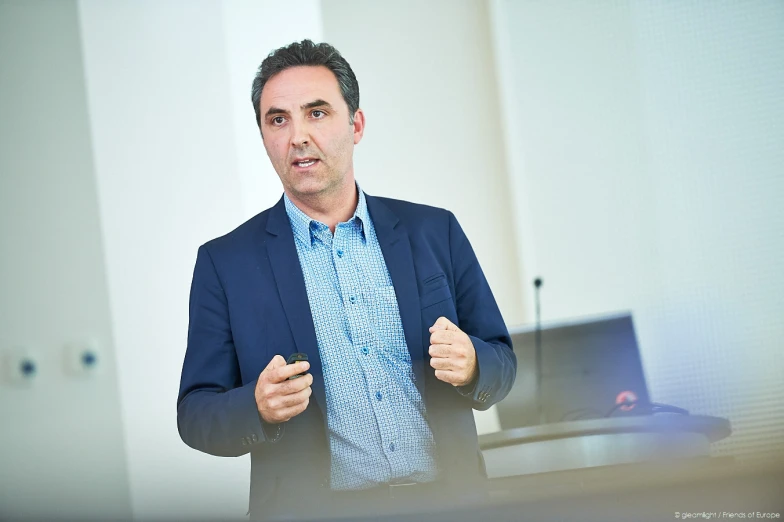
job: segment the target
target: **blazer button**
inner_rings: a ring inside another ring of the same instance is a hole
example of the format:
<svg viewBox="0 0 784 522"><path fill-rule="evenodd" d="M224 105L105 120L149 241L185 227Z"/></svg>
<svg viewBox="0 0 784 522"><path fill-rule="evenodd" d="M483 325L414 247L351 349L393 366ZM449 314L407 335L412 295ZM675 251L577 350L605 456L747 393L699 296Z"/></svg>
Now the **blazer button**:
<svg viewBox="0 0 784 522"><path fill-rule="evenodd" d="M250 440L254 443L258 441L258 438L256 434L255 433L251 435Z"/></svg>
<svg viewBox="0 0 784 522"><path fill-rule="evenodd" d="M243 446L247 446L248 445L248 441L244 436L241 440Z"/></svg>

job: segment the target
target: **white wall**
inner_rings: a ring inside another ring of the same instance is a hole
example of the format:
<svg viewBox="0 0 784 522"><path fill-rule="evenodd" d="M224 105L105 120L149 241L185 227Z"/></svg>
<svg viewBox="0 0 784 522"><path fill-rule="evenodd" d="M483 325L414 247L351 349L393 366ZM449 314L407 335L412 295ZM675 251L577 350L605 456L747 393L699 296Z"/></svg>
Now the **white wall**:
<svg viewBox="0 0 784 522"><path fill-rule="evenodd" d="M183 2L83 0L79 2L88 96L102 228L106 251L112 320L115 329L120 388L133 513L137 519L242 517L248 509L249 458L223 459L196 452L182 443L177 432L175 405L186 342L188 297L197 246L231 230L281 197L282 189L264 154L249 98L254 71L272 49L304 37L320 38L318 5L315 1L295 3L237 1L225 3L214 1Z"/></svg>
<svg viewBox="0 0 784 522"><path fill-rule="evenodd" d="M680 405L697 413L730 417L736 432L731 438L714 446L717 454L756 455L781 453L784 448L784 381L780 378L784 362L784 284L780 264L784 256L783 167L784 117L784 5L779 2L642 3L632 2L522 2L498 0L492 2L510 147L524 159L511 167L515 198L527 237L520 237L523 266L544 276L543 319L557 319L629 309L633 311L647 377L654 400Z"/></svg>
<svg viewBox="0 0 784 522"><path fill-rule="evenodd" d="M355 153L355 173L362 188L372 194L398 198L446 208L453 211L466 232L487 277L507 324L519 324L524 319L521 281L515 237L515 212L510 195L502 128L497 124L500 118L489 21L484 2L473 0L403 1L392 4L352 0L323 0L324 39L336 46L350 63L358 79L361 95L360 105L367 116L366 132ZM476 412L478 432L485 433L500 429L494 407L486 412Z"/></svg>
<svg viewBox="0 0 784 522"><path fill-rule="evenodd" d="M125 519L131 516L124 439L120 416L116 364L91 146L76 2L0 2L0 200L0 363L3 367L0 382L0 519L52 520L57 519L90 520ZM97 374L73 374L68 346L85 347L92 342L97 354ZM18 356L24 352L33 357L38 372L26 386L18 377Z"/></svg>
<svg viewBox="0 0 784 522"><path fill-rule="evenodd" d="M669 295L650 307L651 319L641 325L650 335L649 366L661 397L672 402L685 395L694 408L719 412L735 422L736 436L716 446L719 453L784 457L784 275L781 268L784 257L784 60L784 3L769 0L740 3L726 0L709 4L631 4L639 59L639 74L644 110L643 116L655 198L657 266Z"/></svg>

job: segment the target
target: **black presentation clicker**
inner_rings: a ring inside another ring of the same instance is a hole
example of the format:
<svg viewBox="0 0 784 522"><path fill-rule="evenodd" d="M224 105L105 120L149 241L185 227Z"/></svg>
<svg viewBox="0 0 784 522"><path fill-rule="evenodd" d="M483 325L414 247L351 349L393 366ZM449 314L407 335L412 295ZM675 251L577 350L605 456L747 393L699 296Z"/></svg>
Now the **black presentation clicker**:
<svg viewBox="0 0 784 522"><path fill-rule="evenodd" d="M288 358L287 364L293 364L300 361L308 361L308 355L305 353L298 353L300 352L291 354ZM297 378L302 376L306 374L306 372L302 372L302 373L289 377L289 380Z"/></svg>

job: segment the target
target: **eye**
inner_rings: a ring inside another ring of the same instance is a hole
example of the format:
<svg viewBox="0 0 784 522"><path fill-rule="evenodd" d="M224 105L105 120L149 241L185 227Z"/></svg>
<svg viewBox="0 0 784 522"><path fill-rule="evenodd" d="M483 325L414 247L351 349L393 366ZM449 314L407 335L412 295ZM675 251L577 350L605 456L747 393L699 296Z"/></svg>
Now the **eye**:
<svg viewBox="0 0 784 522"><path fill-rule="evenodd" d="M277 117L272 118L271 123L274 125L281 125L284 123L285 119L285 118L281 116L277 116Z"/></svg>
<svg viewBox="0 0 784 522"><path fill-rule="evenodd" d="M326 113L323 111L318 109L311 111L311 114L314 118L319 119L320 119L326 116Z"/></svg>

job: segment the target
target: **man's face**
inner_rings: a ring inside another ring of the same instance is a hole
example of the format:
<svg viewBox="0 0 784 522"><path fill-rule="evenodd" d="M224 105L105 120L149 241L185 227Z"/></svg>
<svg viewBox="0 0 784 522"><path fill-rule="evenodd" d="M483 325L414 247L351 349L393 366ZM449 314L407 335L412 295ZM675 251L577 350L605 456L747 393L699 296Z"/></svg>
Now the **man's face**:
<svg viewBox="0 0 784 522"><path fill-rule="evenodd" d="M357 111L353 124L349 123L348 107L341 94L337 79L329 69L323 66L300 66L285 70L272 77L264 86L260 101L261 129L263 141L266 151L289 196L297 199L319 197L337 192L348 183L353 184L353 147L361 140L364 129L364 116L361 110Z"/></svg>

